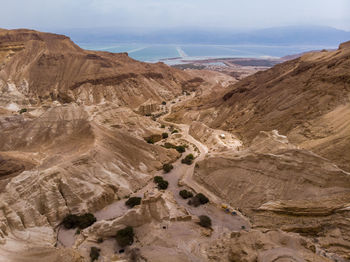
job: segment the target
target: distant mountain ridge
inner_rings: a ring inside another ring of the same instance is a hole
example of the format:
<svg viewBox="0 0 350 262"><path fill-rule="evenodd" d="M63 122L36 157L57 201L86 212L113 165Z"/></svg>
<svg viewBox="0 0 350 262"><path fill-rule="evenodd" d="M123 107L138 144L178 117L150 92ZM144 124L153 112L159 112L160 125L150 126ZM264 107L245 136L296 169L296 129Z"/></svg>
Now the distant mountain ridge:
<svg viewBox="0 0 350 262"><path fill-rule="evenodd" d="M226 29L198 29L178 28L163 30L152 31L120 28L107 28L58 30L58 33L63 33L70 36L75 42L82 43L96 42L96 39L102 43L111 42L131 43L170 44L237 44L280 45L322 45L337 46L339 42L344 42L350 40L350 32L345 31L329 27L313 26L290 26L288 27L278 27L262 29L242 31L237 31Z"/></svg>

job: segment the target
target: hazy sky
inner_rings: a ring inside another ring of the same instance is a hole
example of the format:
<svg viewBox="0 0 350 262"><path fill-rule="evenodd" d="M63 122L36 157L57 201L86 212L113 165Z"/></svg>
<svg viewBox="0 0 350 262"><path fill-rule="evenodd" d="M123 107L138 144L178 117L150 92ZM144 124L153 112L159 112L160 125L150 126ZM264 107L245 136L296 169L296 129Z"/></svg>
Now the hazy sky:
<svg viewBox="0 0 350 262"><path fill-rule="evenodd" d="M257 28L293 25L326 25L350 31L350 0L0 0L0 27L11 28L57 29L66 28L115 27L141 27L160 28L189 26L195 27Z"/></svg>

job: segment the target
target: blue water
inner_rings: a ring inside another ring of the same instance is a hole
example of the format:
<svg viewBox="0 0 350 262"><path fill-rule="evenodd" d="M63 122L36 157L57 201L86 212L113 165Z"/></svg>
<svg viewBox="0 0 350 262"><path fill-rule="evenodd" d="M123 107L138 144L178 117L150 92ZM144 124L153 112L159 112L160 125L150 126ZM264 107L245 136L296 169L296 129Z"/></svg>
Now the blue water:
<svg viewBox="0 0 350 262"><path fill-rule="evenodd" d="M130 57L140 61L153 62L163 61L167 63L179 63L183 60L214 58L245 57L253 58L282 57L288 55L300 53L308 51L336 48L332 46L277 46L255 45L175 45L135 44L136 43L124 44L113 43L109 44L96 44L92 43L88 44L80 43L80 47L91 50L99 50L113 52L128 52Z"/></svg>

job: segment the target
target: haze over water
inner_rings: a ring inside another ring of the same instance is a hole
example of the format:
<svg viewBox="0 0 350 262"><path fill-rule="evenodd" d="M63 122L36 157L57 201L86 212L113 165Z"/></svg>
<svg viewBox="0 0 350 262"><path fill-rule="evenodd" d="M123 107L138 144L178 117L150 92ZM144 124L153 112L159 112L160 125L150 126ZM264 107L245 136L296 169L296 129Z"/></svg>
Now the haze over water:
<svg viewBox="0 0 350 262"><path fill-rule="evenodd" d="M139 61L152 62L164 61L169 64L181 63L181 60L193 60L211 58L229 58L236 57L259 58L277 58L292 54L300 53L314 50L329 49L335 48L335 46L325 45L294 45L290 46L274 45L214 45L192 44L177 45L175 44L146 44L132 43L128 44L124 43L116 44L78 43L82 47L86 49L106 51L119 53L120 52L127 52L129 56Z"/></svg>

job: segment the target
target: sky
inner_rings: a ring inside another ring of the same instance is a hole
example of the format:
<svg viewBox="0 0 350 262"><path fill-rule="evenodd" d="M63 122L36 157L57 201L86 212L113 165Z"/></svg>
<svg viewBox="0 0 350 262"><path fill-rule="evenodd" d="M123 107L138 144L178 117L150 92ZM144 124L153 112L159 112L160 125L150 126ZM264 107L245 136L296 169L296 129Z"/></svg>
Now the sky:
<svg viewBox="0 0 350 262"><path fill-rule="evenodd" d="M164 29L178 27L214 28L244 29L249 28L253 29L284 26L307 25L328 26L350 31L350 0L0 0L0 28L29 28L41 30L48 30L76 28L96 28L103 27Z"/></svg>

